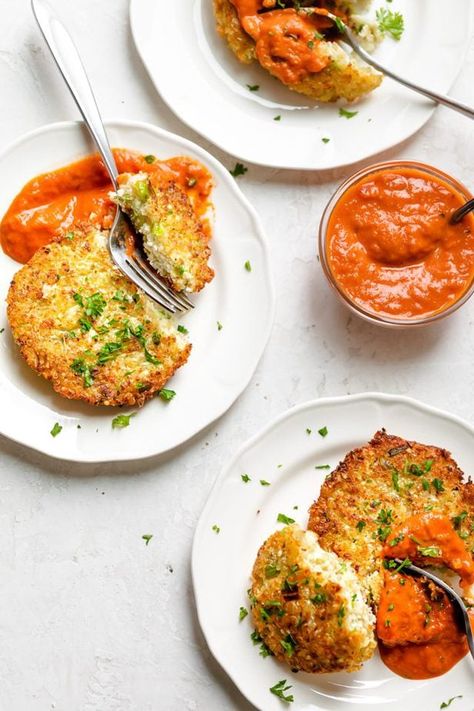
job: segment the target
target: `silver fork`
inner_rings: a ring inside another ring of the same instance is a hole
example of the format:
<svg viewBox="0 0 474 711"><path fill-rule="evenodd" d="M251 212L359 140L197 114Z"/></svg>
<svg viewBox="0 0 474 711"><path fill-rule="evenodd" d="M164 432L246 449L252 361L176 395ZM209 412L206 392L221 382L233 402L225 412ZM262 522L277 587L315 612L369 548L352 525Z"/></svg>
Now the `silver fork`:
<svg viewBox="0 0 474 711"><path fill-rule="evenodd" d="M448 96L425 88L407 79L402 77L376 61L370 54L361 47L354 34L350 28L340 18L329 12L322 15L331 19L338 29L344 36L344 38L357 55L367 63L387 76L408 88L432 100L467 116L472 119L474 116L474 109L460 102L455 101Z"/></svg>
<svg viewBox="0 0 474 711"><path fill-rule="evenodd" d="M95 98L79 54L69 34L44 0L31 0L33 13L49 49L83 117L86 125L101 155L114 188L118 187L117 181L118 171ZM140 245L140 240L126 215L118 206L109 236L108 244L112 259L119 269L148 296L171 313L182 312L194 307L192 303L185 295L175 293L149 264ZM134 250L127 248L127 238L132 235Z"/></svg>

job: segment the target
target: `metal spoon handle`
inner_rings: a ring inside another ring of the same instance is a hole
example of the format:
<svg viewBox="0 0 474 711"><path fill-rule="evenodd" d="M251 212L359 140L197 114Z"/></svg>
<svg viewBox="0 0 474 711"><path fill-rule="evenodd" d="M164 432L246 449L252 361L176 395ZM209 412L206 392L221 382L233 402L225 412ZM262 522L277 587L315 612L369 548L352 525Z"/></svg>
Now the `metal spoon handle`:
<svg viewBox="0 0 474 711"><path fill-rule="evenodd" d="M474 109L462 103L456 101L447 96L425 88L395 73L385 66L381 64L371 57L372 56L360 46L350 29L345 26L345 36L348 42L356 54L368 64L377 69L387 76L410 89L436 102L454 110L472 119L474 118Z"/></svg>
<svg viewBox="0 0 474 711"><path fill-rule="evenodd" d="M67 30L54 15L52 11L44 0L30 0L33 12L40 29L56 63L72 95L97 146L113 184L116 189L118 170L108 140L101 116L85 70L77 50Z"/></svg>
<svg viewBox="0 0 474 711"><path fill-rule="evenodd" d="M451 216L450 221L453 224L460 222L468 213L474 210L474 198L468 201L454 212Z"/></svg>

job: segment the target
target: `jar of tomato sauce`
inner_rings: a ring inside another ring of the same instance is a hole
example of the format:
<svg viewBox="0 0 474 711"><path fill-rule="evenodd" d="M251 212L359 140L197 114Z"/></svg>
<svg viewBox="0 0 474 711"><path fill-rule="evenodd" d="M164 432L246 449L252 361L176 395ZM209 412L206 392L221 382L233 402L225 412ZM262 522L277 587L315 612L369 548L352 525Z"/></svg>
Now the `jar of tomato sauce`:
<svg viewBox="0 0 474 711"><path fill-rule="evenodd" d="M357 314L369 321L388 326L412 326L432 323L455 311L472 295L474 288L474 216L471 212L459 224L450 224L449 218L454 211L473 196L459 181L433 167L412 161L395 161L372 165L351 176L337 190L324 211L320 225L319 242L320 261L327 278L344 302Z"/></svg>

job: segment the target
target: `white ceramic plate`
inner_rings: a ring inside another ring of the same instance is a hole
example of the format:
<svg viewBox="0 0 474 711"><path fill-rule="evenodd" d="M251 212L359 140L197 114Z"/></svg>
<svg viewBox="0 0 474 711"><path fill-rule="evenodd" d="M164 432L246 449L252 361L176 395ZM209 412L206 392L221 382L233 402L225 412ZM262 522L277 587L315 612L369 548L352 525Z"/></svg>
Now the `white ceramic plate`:
<svg viewBox="0 0 474 711"><path fill-rule="evenodd" d="M148 124L127 122L107 123L111 145L151 153L163 158L184 154L200 160L214 174L215 188L212 195L215 212L211 262L217 272L213 282L194 298L195 310L179 319L189 330L193 350L188 362L169 383L178 394L169 404L155 398L140 409L127 429L111 430L111 419L120 411L116 408L94 407L65 399L54 393L51 385L33 373L23 361L11 337L7 322L4 301L11 278L20 266L0 251L0 329L6 329L0 335L0 433L16 441L55 457L85 462L139 459L164 452L182 443L211 423L229 408L248 383L266 344L273 317L274 297L265 238L257 216L227 171L211 156L193 143ZM28 180L41 173L60 167L94 151L83 124L70 122L50 125L23 137L0 156L0 215L4 214L12 199ZM56 421L63 426L62 432L54 439L49 432ZM252 272L246 271L243 264L250 259ZM223 324L222 331L217 329L217 320Z"/></svg>
<svg viewBox="0 0 474 711"><path fill-rule="evenodd" d="M262 658L249 638L252 628L249 617L238 623L239 606L248 606L249 576L259 547L269 534L281 526L276 520L280 512L292 517L304 527L307 522L307 510L316 497L327 472L315 469L316 465L330 464L333 469L348 451L367 442L378 429L385 427L389 433L448 448L465 473L474 470L474 428L460 419L407 398L373 393L346 397L322 399L290 409L244 445L218 479L202 514L195 534L192 565L195 596L200 623L211 651L244 695L261 711L281 711L283 703L269 692L269 688L282 679L287 679L294 697L291 711L342 711L350 708L374 711L437 711L443 701L458 695L463 695L452 704L453 711L473 711L473 661L465 658L446 675L429 681L413 681L400 678L385 667L377 655L356 674L341 673L321 675L295 674L272 657ZM326 425L329 434L323 439L317 431ZM245 484L240 477L246 472L253 480ZM270 481L271 486L260 486L259 479ZM221 528L217 535L212 529L215 524ZM312 428L309 436L305 428Z"/></svg>
<svg viewBox="0 0 474 711"><path fill-rule="evenodd" d="M221 148L245 161L282 168L325 169L348 165L392 147L415 133L433 113L433 103L388 79L374 92L354 108L360 112L352 119L341 118L335 105L317 105L287 89L256 64L243 65L233 55L222 38L216 33L211 0L174 0L170 2L151 2L147 0L131 0L131 26L136 45L155 85L164 100L180 119ZM461 66L471 36L473 3L468 0L454 0L447 13L434 6L433 0L395 0L389 7L404 14L406 29L400 42L387 38L374 55L404 75L435 90L447 93ZM259 92L249 92L247 85L260 85ZM282 116L280 121L273 120L276 115ZM323 144L322 137L331 139Z"/></svg>

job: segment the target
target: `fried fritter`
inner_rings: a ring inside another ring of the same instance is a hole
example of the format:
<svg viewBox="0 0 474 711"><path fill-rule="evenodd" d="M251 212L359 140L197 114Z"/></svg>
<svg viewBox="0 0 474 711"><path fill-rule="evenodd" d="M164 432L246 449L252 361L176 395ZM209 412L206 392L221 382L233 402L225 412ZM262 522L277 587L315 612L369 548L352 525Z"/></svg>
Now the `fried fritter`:
<svg viewBox="0 0 474 711"><path fill-rule="evenodd" d="M131 174L126 173L119 176L119 187L113 198L129 215L136 229L143 237L143 246L151 264L162 277L167 280L175 291L199 292L213 277L214 273L207 263L211 253L207 238L186 194L174 182L163 185L154 183L153 177L145 173Z"/></svg>
<svg viewBox="0 0 474 711"><path fill-rule="evenodd" d="M159 309L114 266L108 251L106 234L94 231L89 234L71 233L59 242L52 243L40 249L25 266L16 273L9 290L7 312L14 339L29 366L52 383L54 389L65 398L82 400L92 405L141 405L163 387L176 370L187 361L191 347L170 316Z"/></svg>
<svg viewBox="0 0 474 711"><path fill-rule="evenodd" d="M350 561L377 603L381 589L382 548L393 527L402 523L408 516L429 511L450 517L460 536L464 539L469 550L474 550L474 483L464 480L463 473L446 450L392 436L381 429L367 446L352 451L325 480L319 496L310 509L308 528L316 532L323 547Z"/></svg>
<svg viewBox="0 0 474 711"><path fill-rule="evenodd" d="M315 534L292 525L272 534L260 548L253 569L250 596L252 617L256 630L265 644L278 659L290 665L292 669L315 673L356 670L373 655L376 647L374 632L375 618L364 597L360 583L350 564L340 559L336 555L321 548Z"/></svg>
<svg viewBox="0 0 474 711"><path fill-rule="evenodd" d="M356 55L347 53L336 42L309 40L314 43L315 48L327 65L322 69L311 74L300 81L285 84L291 90L305 95L314 100L324 102L331 102L341 99L352 101L373 90L381 84L383 75L358 59ZM214 8L217 30L224 38L232 51L241 62L248 64L258 60L273 75L272 69L271 51L259 52L256 43L243 28L239 20L236 9L230 0L214 0ZM365 26L360 18L356 18L360 40L372 49L378 40L369 24ZM277 73L282 60L279 55L275 59L275 73ZM340 7L346 10L350 4L340 2ZM265 62L263 56L267 57Z"/></svg>

